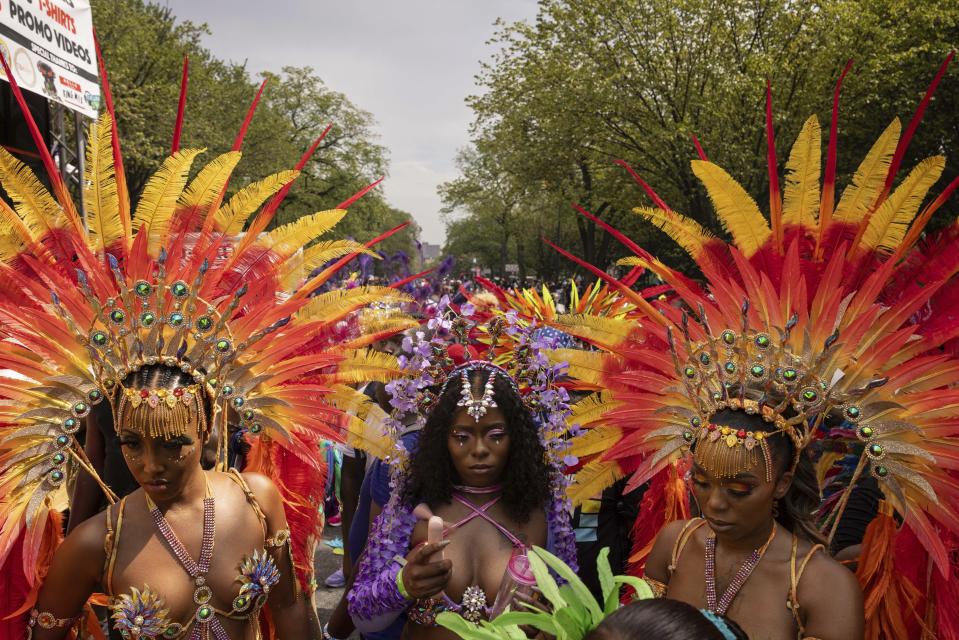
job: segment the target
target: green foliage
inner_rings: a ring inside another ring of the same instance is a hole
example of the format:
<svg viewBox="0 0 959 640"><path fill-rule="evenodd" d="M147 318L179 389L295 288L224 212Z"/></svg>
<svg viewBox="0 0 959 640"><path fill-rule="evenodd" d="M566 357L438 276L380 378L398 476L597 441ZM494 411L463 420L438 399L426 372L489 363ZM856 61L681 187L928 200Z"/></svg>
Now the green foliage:
<svg viewBox="0 0 959 640"><path fill-rule="evenodd" d="M884 127L895 115L907 122L942 59L959 39L959 5L928 0L820 0L814 3L785 0L542 0L535 23L502 24L493 42L501 48L478 76L482 92L467 99L475 114L472 147L460 154L461 176L439 189L449 212L450 246L478 245L493 231L509 240L495 260L481 250L487 265L516 261L545 275L570 267L537 247L541 234L602 266L609 266L627 252L568 205L577 201L676 267L689 266L670 240L630 212L634 207L651 205L649 198L613 160L622 158L635 167L671 207L714 229L718 228L709 201L688 163L696 155L691 136L697 135L709 157L742 183L765 210L768 188L765 154L764 107L766 79L772 83L780 176L790 148L805 119L815 112L828 127L834 84L848 57L856 57L855 69L846 80L841 103L838 168L841 188ZM959 127L952 116L959 101L959 83L953 69L943 81L903 165L942 151L951 157L940 185L958 174ZM510 215L497 217L496 198L510 204ZM957 209L954 205L939 212L939 220L951 220Z"/></svg>
<svg viewBox="0 0 959 640"><path fill-rule="evenodd" d="M548 611L526 604L527 611L507 611L491 621L472 624L456 614L445 612L437 616L437 623L467 640L510 640L528 637L520 627L527 626L546 633L560 640L580 640L599 625L603 619L619 607L619 585L627 584L636 590L636 599L652 598L652 593L646 582L631 576L612 576L608 558L608 547L601 550L597 562L603 594L603 604L598 603L582 581L571 568L554 555L539 547L534 547L529 555L530 566L536 580L536 586L548 604ZM550 570L567 582L562 586L558 585Z"/></svg>
<svg viewBox="0 0 959 640"><path fill-rule="evenodd" d="M243 145L243 156L230 183L232 192L279 169L292 168L328 124L333 125L275 217L271 228L336 205L388 171L387 150L378 143L373 116L352 103L344 94L329 89L310 67L285 67L277 73L268 72L255 82L242 64L219 60L200 43L210 31L207 26L177 20L171 8L138 0L93 0L93 16L115 99L125 165L132 197L137 198L149 177L169 153L176 112L182 62L188 56L190 65L188 97L181 145L207 147L206 161L230 149L261 79L268 83ZM380 190L374 190L351 207L350 215L331 233L338 237L347 235L363 242L412 217L388 205ZM412 255L418 228L412 225L379 248L392 254L401 249Z"/></svg>

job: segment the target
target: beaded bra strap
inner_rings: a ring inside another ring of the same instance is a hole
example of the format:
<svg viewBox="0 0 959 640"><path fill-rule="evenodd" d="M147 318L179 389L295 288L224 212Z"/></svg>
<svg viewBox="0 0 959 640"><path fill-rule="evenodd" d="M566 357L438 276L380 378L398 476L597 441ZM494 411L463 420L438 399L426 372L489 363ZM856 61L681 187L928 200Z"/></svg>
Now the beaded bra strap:
<svg viewBox="0 0 959 640"><path fill-rule="evenodd" d="M679 557L689 540L695 532L695 531L706 523L705 519L695 518L686 523L675 541L669 566L667 568L667 572L670 577L677 567Z"/></svg>
<svg viewBox="0 0 959 640"><path fill-rule="evenodd" d="M797 569L796 562L798 554L798 537L793 533L792 547L790 561L790 587L789 598L787 605L791 612L798 627L800 636L802 636L804 629L800 614L800 606L798 600L798 586L804 572L809 561L816 552L824 549L823 545L819 544L814 545L805 556Z"/></svg>

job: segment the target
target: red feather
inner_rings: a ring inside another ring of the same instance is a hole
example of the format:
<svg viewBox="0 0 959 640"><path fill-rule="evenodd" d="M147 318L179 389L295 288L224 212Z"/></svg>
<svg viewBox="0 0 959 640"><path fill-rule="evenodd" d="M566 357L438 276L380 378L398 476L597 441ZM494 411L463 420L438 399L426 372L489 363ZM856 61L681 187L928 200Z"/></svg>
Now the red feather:
<svg viewBox="0 0 959 640"><path fill-rule="evenodd" d="M180 148L180 141L185 111L187 93L189 61L185 56L182 71L180 92L171 148L171 154L176 153Z"/></svg>

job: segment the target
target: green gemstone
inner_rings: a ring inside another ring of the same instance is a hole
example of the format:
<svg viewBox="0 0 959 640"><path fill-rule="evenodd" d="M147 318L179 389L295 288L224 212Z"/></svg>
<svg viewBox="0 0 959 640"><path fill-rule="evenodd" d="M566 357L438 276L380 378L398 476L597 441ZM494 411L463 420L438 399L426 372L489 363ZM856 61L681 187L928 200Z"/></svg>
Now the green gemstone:
<svg viewBox="0 0 959 640"><path fill-rule="evenodd" d="M881 445L877 443L874 443L869 446L869 450L872 455L877 456L881 456L884 451Z"/></svg>
<svg viewBox="0 0 959 640"><path fill-rule="evenodd" d="M102 399L102 393L97 389L93 389L88 394L88 399L92 402L96 402Z"/></svg>
<svg viewBox="0 0 959 640"><path fill-rule="evenodd" d="M58 482L64 479L64 473L59 469L55 469L50 473L50 477L53 481Z"/></svg>
<svg viewBox="0 0 959 640"><path fill-rule="evenodd" d="M729 374L734 374L736 371L736 367L735 363L731 362L727 362L724 366L725 371Z"/></svg>
<svg viewBox="0 0 959 640"><path fill-rule="evenodd" d="M722 400L723 396L720 392L715 392L712 394L712 398L714 402L718 402Z"/></svg>
<svg viewBox="0 0 959 640"><path fill-rule="evenodd" d="M762 377L765 373L765 368L760 365L755 365L750 369L751 373L754 377L758 378Z"/></svg>
<svg viewBox="0 0 959 640"><path fill-rule="evenodd" d="M701 363L704 365L709 365L711 360L711 359L708 353L701 353L699 358Z"/></svg>
<svg viewBox="0 0 959 640"><path fill-rule="evenodd" d="M201 316L196 323L197 328L202 331L207 331L211 329L213 325L212 319L208 316Z"/></svg>
<svg viewBox="0 0 959 640"><path fill-rule="evenodd" d="M239 408L242 407L245 401L243 397L241 396L240 396L233 399L232 403L235 408Z"/></svg>
<svg viewBox="0 0 959 640"><path fill-rule="evenodd" d="M182 325L184 321L184 315L178 312L175 312L170 315L169 324L174 327L178 327Z"/></svg>
<svg viewBox="0 0 959 640"><path fill-rule="evenodd" d="M799 373L794 369L788 368L784 370L782 375L784 380L788 381L792 381L796 379Z"/></svg>
<svg viewBox="0 0 959 640"><path fill-rule="evenodd" d="M69 418L64 421L63 426L68 429L72 429L76 427L78 423L76 419L74 418Z"/></svg>
<svg viewBox="0 0 959 640"><path fill-rule="evenodd" d="M813 402L818 399L818 395L815 391L811 389L803 390L802 396L803 400L807 402Z"/></svg>
<svg viewBox="0 0 959 640"><path fill-rule="evenodd" d="M201 620L206 620L211 617L213 612L211 607L205 605L200 607L197 611L197 618Z"/></svg>
<svg viewBox="0 0 959 640"><path fill-rule="evenodd" d="M57 437L56 442L57 446L64 447L70 444L70 438L65 435L61 435Z"/></svg>
<svg viewBox="0 0 959 640"><path fill-rule="evenodd" d="M735 343L735 333L729 330L723 332L721 337L724 343L731 345Z"/></svg>
<svg viewBox="0 0 959 640"><path fill-rule="evenodd" d="M262 430L262 425L259 423L255 423L251 426L250 431L255 434L259 434Z"/></svg>
<svg viewBox="0 0 959 640"><path fill-rule="evenodd" d="M176 630L171 628L167 628L167 630L163 634L165 638L171 638L175 637L176 633Z"/></svg>
<svg viewBox="0 0 959 640"><path fill-rule="evenodd" d="M173 296L180 298L187 296L189 293L189 289L185 283L180 281L174 283L171 287L171 292Z"/></svg>
<svg viewBox="0 0 959 640"><path fill-rule="evenodd" d="M226 353L230 350L231 346L230 342L225 339L221 339L216 341L215 348L218 352L222 353Z"/></svg>
<svg viewBox="0 0 959 640"><path fill-rule="evenodd" d="M79 415L85 413L89 408L87 404L83 402L79 402L74 405L73 410L74 413Z"/></svg>
<svg viewBox="0 0 959 640"><path fill-rule="evenodd" d="M868 426L863 426L859 431L861 437L865 438L869 438L873 436L874 432L872 428Z"/></svg>
<svg viewBox="0 0 959 640"><path fill-rule="evenodd" d="M97 346L104 346L108 343L108 338L107 334L101 331L98 331L93 334L91 338L92 342Z"/></svg>
<svg viewBox="0 0 959 640"><path fill-rule="evenodd" d="M57 452L59 453L54 454L53 458L53 462L58 465L63 463L66 459L66 456L62 453Z"/></svg>
<svg viewBox="0 0 959 640"><path fill-rule="evenodd" d="M693 433L689 431L684 431L683 436L684 440L690 443L693 439Z"/></svg>
<svg viewBox="0 0 959 640"><path fill-rule="evenodd" d="M859 407L851 406L846 409L846 415L851 419L856 419L860 417L861 413Z"/></svg>
<svg viewBox="0 0 959 640"><path fill-rule="evenodd" d="M696 416L697 417L693 417L690 421L690 424L695 427L700 427L702 423L702 421L700 417Z"/></svg>
<svg viewBox="0 0 959 640"><path fill-rule="evenodd" d="M234 387L228 384L223 386L222 391L223 395L228 397L234 393Z"/></svg>
<svg viewBox="0 0 959 640"><path fill-rule="evenodd" d="M760 335L755 338L755 343L758 347L763 348L767 348L770 344L770 340L768 336L764 335Z"/></svg>
<svg viewBox="0 0 959 640"><path fill-rule="evenodd" d="M218 384L218 379L216 378L211 378L207 380L207 384L208 384L212 387L216 387Z"/></svg>
<svg viewBox="0 0 959 640"><path fill-rule="evenodd" d="M152 312L143 312L140 317L140 321L141 325L145 327L149 327L153 325L156 320L156 315Z"/></svg>
<svg viewBox="0 0 959 640"><path fill-rule="evenodd" d="M115 386L116 382L112 379L106 379L103 383L108 389L112 389Z"/></svg>
<svg viewBox="0 0 959 640"><path fill-rule="evenodd" d="M696 371L693 367L689 366L687 366L684 370L684 374L687 378L691 378L695 377Z"/></svg>
<svg viewBox="0 0 959 640"><path fill-rule="evenodd" d="M881 477L884 477L888 475L888 469L885 467L880 465L880 466L875 467L876 476L877 475Z"/></svg>
<svg viewBox="0 0 959 640"><path fill-rule="evenodd" d="M135 285L134 289L136 294L141 297L145 297L149 296L152 291L151 285L145 281L138 281Z"/></svg>
<svg viewBox="0 0 959 640"><path fill-rule="evenodd" d="M246 409L242 414L242 418L247 421L251 420L254 416L254 412L252 410Z"/></svg>
<svg viewBox="0 0 959 640"><path fill-rule="evenodd" d="M111 321L117 324L124 322L125 318L125 313L119 309L114 309L109 315Z"/></svg>

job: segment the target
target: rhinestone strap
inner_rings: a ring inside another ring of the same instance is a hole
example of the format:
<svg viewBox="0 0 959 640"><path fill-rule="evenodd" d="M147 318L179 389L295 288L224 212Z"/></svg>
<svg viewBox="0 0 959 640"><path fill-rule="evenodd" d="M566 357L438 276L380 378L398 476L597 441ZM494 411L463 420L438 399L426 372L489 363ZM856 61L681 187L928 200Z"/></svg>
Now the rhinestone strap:
<svg viewBox="0 0 959 640"><path fill-rule="evenodd" d="M760 548L753 550L740 567L717 603L716 580L715 573L716 565L716 540L714 532L710 532L706 541L705 566L707 609L721 615L725 615L732 602L764 555L768 547L776 535L776 527L774 522L773 528L767 540Z"/></svg>
<svg viewBox="0 0 959 640"><path fill-rule="evenodd" d="M176 558L191 577L195 579L208 573L212 557L215 533L215 513L213 497L206 497L203 501L203 533L199 561L194 561L157 506L153 505L151 509L151 514L158 530L165 540Z"/></svg>

